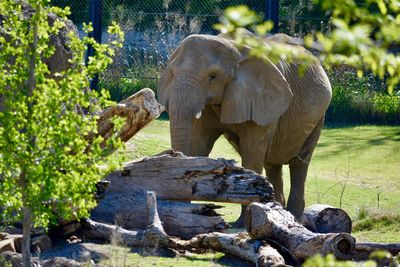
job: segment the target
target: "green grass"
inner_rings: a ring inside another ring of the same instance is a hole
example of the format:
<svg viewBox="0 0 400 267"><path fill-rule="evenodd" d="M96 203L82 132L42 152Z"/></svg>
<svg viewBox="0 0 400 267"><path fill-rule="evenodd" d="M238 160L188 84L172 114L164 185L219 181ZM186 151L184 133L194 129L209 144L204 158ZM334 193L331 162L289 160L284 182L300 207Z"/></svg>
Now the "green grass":
<svg viewBox="0 0 400 267"><path fill-rule="evenodd" d="M106 245L106 248L109 259L104 259L100 262L101 266L112 266L119 267L123 266L136 267L157 266L164 267L186 267L190 266L203 267L209 267L228 266L225 264L226 258L223 253L218 253L192 254L185 255L184 257L175 257L173 252L167 251L144 251L143 249L137 250L133 250L130 248L110 245ZM240 260L235 262L243 263ZM160 256L154 256L154 254L158 255Z"/></svg>
<svg viewBox="0 0 400 267"><path fill-rule="evenodd" d="M359 241L384 242L400 242L399 230L400 229L400 127L388 126L346 126L344 127L326 127L322 132L321 137L310 166L306 188L306 205L321 203L343 208L349 213L355 225L353 234ZM140 132L127 144L126 159L131 160L160 153L170 148L169 127L169 122L159 120L152 123ZM217 266L216 254L209 254L188 259L175 259L146 257L150 266L180 266L181 262L185 266ZM220 138L215 145L210 157L234 159L240 164L240 157L224 138ZM227 222L233 222L238 217L240 210L239 205L231 204L226 204L221 212ZM284 178L286 197L288 193L289 187L288 167L284 165ZM142 256L135 254L131 257L136 257L136 262L143 260ZM166 261L161 265L157 265L159 261Z"/></svg>

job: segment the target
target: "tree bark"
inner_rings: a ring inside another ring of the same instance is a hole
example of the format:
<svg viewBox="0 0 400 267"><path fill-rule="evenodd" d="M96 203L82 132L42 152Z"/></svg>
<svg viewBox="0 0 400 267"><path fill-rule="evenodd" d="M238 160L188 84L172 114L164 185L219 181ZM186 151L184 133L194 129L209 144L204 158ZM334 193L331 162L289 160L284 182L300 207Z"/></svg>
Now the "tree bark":
<svg viewBox="0 0 400 267"><path fill-rule="evenodd" d="M259 266L283 266L285 263L283 257L273 248L263 241L251 240L246 233L232 234L214 233L198 235L189 240L182 240L168 236L164 230L157 211L157 204L154 192L148 192L147 197L147 209L148 225L145 231L131 231L118 227L101 223L97 223L89 219L83 222L84 232L87 237L111 241L129 246L152 247L162 247L174 249L180 251L203 252L209 249L230 254L251 262Z"/></svg>
<svg viewBox="0 0 400 267"><path fill-rule="evenodd" d="M30 267L31 265L31 256L30 249L32 222L32 211L30 207L26 206L26 203L24 203L23 222L23 234L21 247L22 257L22 266L26 267Z"/></svg>
<svg viewBox="0 0 400 267"><path fill-rule="evenodd" d="M303 213L301 221L304 226L308 229L313 232L320 233L351 233L352 225L351 219L347 213L342 209L337 208L327 205L315 204L305 209Z"/></svg>
<svg viewBox="0 0 400 267"><path fill-rule="evenodd" d="M355 243L355 239L350 235L346 233L322 234L312 232L307 229L296 221L292 214L287 211L277 202L272 202L266 204L254 203L250 204L246 212L245 222L248 233L254 239L259 239L270 238L278 242L287 248L296 257L300 260L304 260L309 257L318 253L325 255L332 252L338 259L351 259Z"/></svg>
<svg viewBox="0 0 400 267"><path fill-rule="evenodd" d="M102 136L106 140L112 135L114 134L114 124L111 119L114 117L121 117L126 119L124 124L118 133L121 141L126 142L142 128L146 126L151 121L159 116L163 110L162 106L158 104L153 91L148 88L144 88L135 94L123 100L114 106L111 106L101 112L100 117L98 120L98 135ZM94 136L89 137L93 138Z"/></svg>
<svg viewBox="0 0 400 267"><path fill-rule="evenodd" d="M264 203L274 199L274 194L272 185L262 176L252 171L244 169L235 165L233 161L222 159L213 159L205 157L188 157L178 152L167 151L166 154L146 158L140 161L127 163L123 170L112 173L106 179L111 182L106 193L113 193L126 194L133 191L144 190L156 191L159 199L187 201L195 200L228 202L232 203L249 204L252 202L259 202Z"/></svg>

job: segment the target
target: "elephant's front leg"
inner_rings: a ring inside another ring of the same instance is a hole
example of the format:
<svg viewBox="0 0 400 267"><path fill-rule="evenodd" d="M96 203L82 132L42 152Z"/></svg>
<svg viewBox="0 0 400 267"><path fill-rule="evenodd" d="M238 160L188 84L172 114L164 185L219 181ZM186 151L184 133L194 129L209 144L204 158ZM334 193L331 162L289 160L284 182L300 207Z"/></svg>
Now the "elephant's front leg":
<svg viewBox="0 0 400 267"><path fill-rule="evenodd" d="M272 135L270 127L264 127L257 125L253 122L247 122L244 126L239 128L239 152L241 156L242 161L242 165L244 168L252 170L260 174L262 174L265 158L266 154L268 150L270 140L272 140ZM239 218L234 224L234 228L244 228L244 221L245 211L248 205L242 205L241 213Z"/></svg>
<svg viewBox="0 0 400 267"><path fill-rule="evenodd" d="M215 115L213 111L206 106L200 119L193 119L192 126L191 136L190 141L190 156L208 156L212 149L214 144L218 138L222 135L222 131L219 126L219 122Z"/></svg>
<svg viewBox="0 0 400 267"><path fill-rule="evenodd" d="M305 191L305 185L308 169L314 149L318 141L323 124L324 118L321 118L320 120L313 130L310 135L306 140L300 152L296 157L289 161L290 176L291 184L289 197L287 205L287 209L298 219L300 219L305 207L305 199L304 195Z"/></svg>

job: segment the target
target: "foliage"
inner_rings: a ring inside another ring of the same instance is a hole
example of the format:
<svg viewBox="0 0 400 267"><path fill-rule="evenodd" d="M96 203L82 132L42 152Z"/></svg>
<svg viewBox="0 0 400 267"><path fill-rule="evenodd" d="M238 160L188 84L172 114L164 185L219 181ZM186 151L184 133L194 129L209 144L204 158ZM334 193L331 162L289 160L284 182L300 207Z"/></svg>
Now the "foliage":
<svg viewBox="0 0 400 267"><path fill-rule="evenodd" d="M292 36L297 36L302 37L307 33L319 31L323 32L327 32L330 28L330 14L323 11L320 5L313 2L313 0L279 0L280 7L279 18L279 32L287 33Z"/></svg>
<svg viewBox="0 0 400 267"><path fill-rule="evenodd" d="M30 227L32 222L37 226L46 226L54 219L88 216L88 210L95 205L93 198L95 185L114 164L116 158L107 157L110 152L99 147L103 139L99 137L89 141L88 136L97 131L96 124L99 110L110 103L105 96L88 90L88 78L105 69L114 54L114 47L120 46L123 36L118 26L113 24L108 31L117 37L110 45L98 44L93 39L86 37L81 40L73 32L69 32L67 47L72 53L70 61L72 67L60 73L50 73L43 60L54 53L55 47L49 46L51 35L55 35L62 29L69 10L49 6L46 0L32 0L27 2L32 8L32 17L24 17L21 1L3 0L0 4L0 13L3 18L0 39L0 95L3 101L0 111L0 196L1 220L7 222L19 220L24 216L24 226ZM88 65L84 65L84 52L88 44L92 45L96 52L94 56L89 58ZM107 143L107 148L120 147L120 142L113 137ZM50 24L48 18L50 13L56 14L60 17ZM91 26L87 25L85 30L90 30ZM84 110L86 115L77 111Z"/></svg>
<svg viewBox="0 0 400 267"><path fill-rule="evenodd" d="M400 41L400 6L398 1L394 0L386 2L382 0L355 1L351 0L335 1L322 0L318 1L324 9L332 10L332 21L335 29L326 34L319 32L315 36L309 35L304 38L305 46L312 46L315 37L323 51L319 57L325 66L329 68L334 65L344 65L356 67L358 76L361 77L365 71L369 71L380 78L387 78L389 93L393 93L395 85L400 82L400 56L391 53L389 49ZM261 22L260 17L244 5L226 9L221 19L221 24L216 26L221 32L231 35L240 47L244 45L251 47L253 55L267 58L275 62L279 60L291 60L300 58L306 64L311 61L294 49L290 49L281 44L271 44L267 46L262 42L262 37L271 30L270 22ZM251 27L255 32L256 36L243 35L242 27Z"/></svg>
<svg viewBox="0 0 400 267"><path fill-rule="evenodd" d="M400 227L396 224L399 222L400 216L398 213L384 212L377 210L365 209L361 209L361 213L359 213L358 217L353 227L353 231L358 232L364 231L368 231L379 228L383 228L391 226L395 226L396 228Z"/></svg>
<svg viewBox="0 0 400 267"><path fill-rule="evenodd" d="M329 74L332 86L332 101L326 113L326 121L332 123L353 123L394 124L400 123L400 95L390 95L384 91L374 90L376 86L371 83L371 78L367 77L357 78L354 71L333 71Z"/></svg>
<svg viewBox="0 0 400 267"><path fill-rule="evenodd" d="M157 88L158 85L156 80L151 80L144 78L137 78L136 79L134 75L126 77L122 77L117 80L111 80L108 82L100 79L99 87L109 91L110 97L113 101L120 101L134 94L144 88ZM152 90L156 92L156 90L152 89Z"/></svg>

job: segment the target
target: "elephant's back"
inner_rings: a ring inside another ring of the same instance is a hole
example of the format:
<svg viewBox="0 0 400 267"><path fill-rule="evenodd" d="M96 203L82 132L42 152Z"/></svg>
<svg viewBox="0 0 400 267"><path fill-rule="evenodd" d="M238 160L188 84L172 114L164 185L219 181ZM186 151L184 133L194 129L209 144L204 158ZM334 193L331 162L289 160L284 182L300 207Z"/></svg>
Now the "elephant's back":
<svg viewBox="0 0 400 267"><path fill-rule="evenodd" d="M266 159L269 164L286 164L300 152L303 145L318 123L324 115L332 97L331 86L328 77L320 64L316 63L309 66L302 77L298 72L298 65L281 62L278 67L284 75L288 82L294 95L293 100L287 111L279 119L272 144Z"/></svg>

